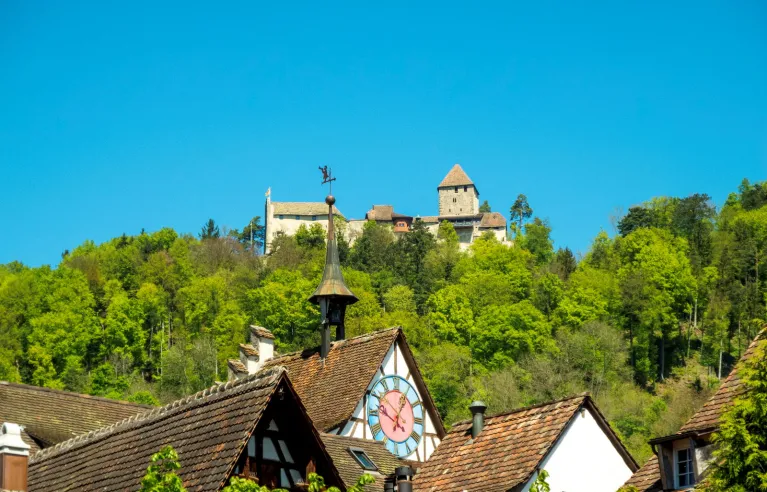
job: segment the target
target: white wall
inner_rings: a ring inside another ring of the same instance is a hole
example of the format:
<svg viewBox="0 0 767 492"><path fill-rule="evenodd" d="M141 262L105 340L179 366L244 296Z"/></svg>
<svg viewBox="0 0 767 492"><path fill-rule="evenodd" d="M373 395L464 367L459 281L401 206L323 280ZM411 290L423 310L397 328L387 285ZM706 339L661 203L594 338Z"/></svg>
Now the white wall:
<svg viewBox="0 0 767 492"><path fill-rule="evenodd" d="M548 482L552 492L614 492L630 478L632 472L616 449L599 426L590 411L586 410L583 414L578 413L543 462L542 466L549 474ZM537 473L524 488L522 492L528 492L533 482L537 477Z"/></svg>

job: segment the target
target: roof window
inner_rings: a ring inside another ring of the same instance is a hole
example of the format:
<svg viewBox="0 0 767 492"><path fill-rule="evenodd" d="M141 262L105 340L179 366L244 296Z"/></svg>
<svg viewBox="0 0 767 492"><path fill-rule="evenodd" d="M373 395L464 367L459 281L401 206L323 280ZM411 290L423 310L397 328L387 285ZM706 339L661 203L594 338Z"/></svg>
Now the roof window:
<svg viewBox="0 0 767 492"><path fill-rule="evenodd" d="M377 471L378 468L369 456L368 456L363 449L350 447L348 449L350 453L361 466L364 470L373 471Z"/></svg>

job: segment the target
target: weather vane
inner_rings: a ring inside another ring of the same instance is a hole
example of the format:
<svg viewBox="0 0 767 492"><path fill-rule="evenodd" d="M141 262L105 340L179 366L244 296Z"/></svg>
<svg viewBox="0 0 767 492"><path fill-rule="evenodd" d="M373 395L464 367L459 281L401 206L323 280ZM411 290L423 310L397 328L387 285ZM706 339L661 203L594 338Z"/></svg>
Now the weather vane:
<svg viewBox="0 0 767 492"><path fill-rule="evenodd" d="M332 170L327 166L320 166L319 169L323 175L323 180L321 184L329 184L329 194L332 195L332 182L336 180L336 178L332 177Z"/></svg>

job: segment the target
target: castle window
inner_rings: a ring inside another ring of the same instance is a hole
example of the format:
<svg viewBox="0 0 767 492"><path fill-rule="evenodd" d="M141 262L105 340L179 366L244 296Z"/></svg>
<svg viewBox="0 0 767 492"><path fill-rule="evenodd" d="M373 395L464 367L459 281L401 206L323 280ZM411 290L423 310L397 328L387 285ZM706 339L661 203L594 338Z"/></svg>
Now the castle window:
<svg viewBox="0 0 767 492"><path fill-rule="evenodd" d="M317 220L317 216L315 215L316 216L312 216L312 220L315 221Z"/></svg>
<svg viewBox="0 0 767 492"><path fill-rule="evenodd" d="M456 185L455 189L455 193L458 193L458 188Z"/></svg>
<svg viewBox="0 0 767 492"><path fill-rule="evenodd" d="M464 192L467 192L468 191L468 187L466 186L464 186Z"/></svg>
<svg viewBox="0 0 767 492"><path fill-rule="evenodd" d="M301 216L300 218L300 215L296 215L295 218L296 220L300 220Z"/></svg>
<svg viewBox="0 0 767 492"><path fill-rule="evenodd" d="M284 219L284 215L279 215L279 219L282 220Z"/></svg>

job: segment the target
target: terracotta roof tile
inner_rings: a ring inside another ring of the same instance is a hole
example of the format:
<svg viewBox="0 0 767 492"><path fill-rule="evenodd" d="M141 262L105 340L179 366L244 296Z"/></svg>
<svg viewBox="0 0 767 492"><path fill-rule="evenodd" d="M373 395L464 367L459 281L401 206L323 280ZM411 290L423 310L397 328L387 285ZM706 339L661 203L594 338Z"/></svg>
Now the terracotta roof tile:
<svg viewBox="0 0 767 492"><path fill-rule="evenodd" d="M92 396L15 383L0 381L0 422L12 422L23 426L26 434L25 442L32 445L28 440L36 440L35 446L47 447L118 421L130 416L154 408L149 406Z"/></svg>
<svg viewBox="0 0 767 492"><path fill-rule="evenodd" d="M661 491L662 487L660 479L660 473L657 456L653 456L624 484L636 487L641 492L652 492Z"/></svg>
<svg viewBox="0 0 767 492"><path fill-rule="evenodd" d="M573 416L589 397L582 395L486 418L484 428L475 440L471 440L471 421L463 421L455 424L435 452L415 476L414 487L415 491L506 491L515 486L524 483L532 476L538 465L554 444Z"/></svg>
<svg viewBox="0 0 767 492"><path fill-rule="evenodd" d="M29 491L64 491L129 490L137 488L152 455L166 445L172 445L179 454L182 466L178 473L187 489L197 491L218 490L234 465L246 441L256 425L275 389L283 381L289 386L284 368L277 367L242 379L218 385L181 400L39 452L30 458L29 477Z"/></svg>
<svg viewBox="0 0 767 492"><path fill-rule="evenodd" d="M276 357L266 362L264 367L283 366L287 368L292 383L318 429L327 431L344 423L353 413L355 406L364 394L390 347L400 333L399 327L380 331L340 341L332 342L330 351L324 363L320 358L319 347Z"/></svg>
<svg viewBox="0 0 767 492"><path fill-rule="evenodd" d="M495 212L490 212L488 213L483 213L481 219L480 223L480 227L489 227L493 228L498 227L506 227L506 222L505 217L501 213Z"/></svg>
<svg viewBox="0 0 767 492"><path fill-rule="evenodd" d="M327 216L328 212L328 205L323 202L271 202L273 206L274 215L289 215L312 216ZM334 206L333 209L334 214L343 218L343 214Z"/></svg>
<svg viewBox="0 0 767 492"><path fill-rule="evenodd" d="M393 213L394 213L392 205L374 205L372 209L367 212L366 217L367 221L368 220L391 221Z"/></svg>
<svg viewBox="0 0 767 492"><path fill-rule="evenodd" d="M474 184L459 164L455 164L442 181L437 188L445 187L456 186L472 185Z"/></svg>
<svg viewBox="0 0 767 492"><path fill-rule="evenodd" d="M347 487L353 485L363 473L369 473L376 478L376 483L366 487L366 490L382 490L384 477L391 475L398 466L406 466L406 462L398 459L387 450L382 442L373 440L352 438L322 433L321 438L335 466ZM378 468L377 472L365 471L349 451L350 447L362 449Z"/></svg>

